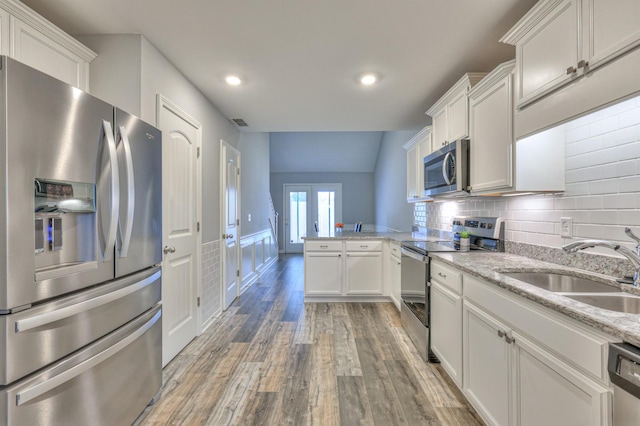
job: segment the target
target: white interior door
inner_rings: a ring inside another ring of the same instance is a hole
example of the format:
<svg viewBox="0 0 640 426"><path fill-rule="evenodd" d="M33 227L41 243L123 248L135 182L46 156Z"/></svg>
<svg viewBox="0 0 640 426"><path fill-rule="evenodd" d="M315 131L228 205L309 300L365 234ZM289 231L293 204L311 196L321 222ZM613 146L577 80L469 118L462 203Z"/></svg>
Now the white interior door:
<svg viewBox="0 0 640 426"><path fill-rule="evenodd" d="M240 286L240 266L239 262L240 254L239 236L240 228L239 214L240 210L240 152L225 142L221 140L221 180L223 188L221 192L222 220L222 248L223 270L222 274L224 282L223 289L223 308L226 310L239 294Z"/></svg>
<svg viewBox="0 0 640 426"><path fill-rule="evenodd" d="M164 250L162 287L163 319L162 323L163 335L163 366L179 353L198 333L199 258L200 236L199 232L200 202L200 186L199 155L201 136L201 125L180 109L162 97L158 95L158 124L163 133L162 151L163 175L163 244Z"/></svg>
<svg viewBox="0 0 640 426"><path fill-rule="evenodd" d="M307 235L313 235L317 232L321 235L334 235L336 223L342 220L341 184L284 184L285 238L285 253L302 253L304 240Z"/></svg>

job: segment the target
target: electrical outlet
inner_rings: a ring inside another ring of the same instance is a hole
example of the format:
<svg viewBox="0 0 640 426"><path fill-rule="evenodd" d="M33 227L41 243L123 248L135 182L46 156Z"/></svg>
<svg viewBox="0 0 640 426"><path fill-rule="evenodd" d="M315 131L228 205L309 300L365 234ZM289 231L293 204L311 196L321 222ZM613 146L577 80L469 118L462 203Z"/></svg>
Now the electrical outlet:
<svg viewBox="0 0 640 426"><path fill-rule="evenodd" d="M250 212L248 215L248 222L251 222L252 218Z"/></svg>
<svg viewBox="0 0 640 426"><path fill-rule="evenodd" d="M561 217L560 220L560 229L561 227L560 235L561 237L570 238L573 236L573 229L572 218L570 217Z"/></svg>

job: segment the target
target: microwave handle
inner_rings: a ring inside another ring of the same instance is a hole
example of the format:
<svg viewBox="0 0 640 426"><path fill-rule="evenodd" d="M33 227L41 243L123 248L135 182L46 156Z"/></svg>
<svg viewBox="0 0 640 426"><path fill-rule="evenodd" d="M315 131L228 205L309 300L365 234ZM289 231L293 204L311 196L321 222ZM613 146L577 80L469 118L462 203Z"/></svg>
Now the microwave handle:
<svg viewBox="0 0 640 426"><path fill-rule="evenodd" d="M442 171L443 177L447 185L451 185L453 180L453 176L450 176L447 169L447 162L449 157L453 157L453 155L451 152L447 152L443 160L442 167ZM454 160L454 171L455 169L455 158Z"/></svg>

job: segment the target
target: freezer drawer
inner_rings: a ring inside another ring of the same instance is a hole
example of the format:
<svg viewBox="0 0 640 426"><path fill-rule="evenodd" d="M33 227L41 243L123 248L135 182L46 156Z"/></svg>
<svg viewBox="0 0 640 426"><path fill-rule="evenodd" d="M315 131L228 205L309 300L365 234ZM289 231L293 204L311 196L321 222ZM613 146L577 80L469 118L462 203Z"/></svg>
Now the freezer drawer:
<svg viewBox="0 0 640 426"><path fill-rule="evenodd" d="M161 308L160 304L152 310L114 332L44 370L8 387L0 388L0 424L27 425L127 425L132 423L156 394L161 386Z"/></svg>
<svg viewBox="0 0 640 426"><path fill-rule="evenodd" d="M161 298L161 271L158 267L103 285L13 314L0 316L0 386L9 384L75 351L107 334L137 317L158 303Z"/></svg>

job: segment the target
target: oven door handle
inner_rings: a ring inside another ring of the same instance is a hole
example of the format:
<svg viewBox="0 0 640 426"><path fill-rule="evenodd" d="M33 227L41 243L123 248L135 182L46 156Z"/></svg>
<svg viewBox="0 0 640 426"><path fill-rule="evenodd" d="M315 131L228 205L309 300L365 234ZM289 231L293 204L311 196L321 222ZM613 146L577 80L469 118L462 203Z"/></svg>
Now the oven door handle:
<svg viewBox="0 0 640 426"><path fill-rule="evenodd" d="M413 259L421 262L426 263L427 261L426 257L420 254L414 252L403 247L401 247L401 254L409 257Z"/></svg>

